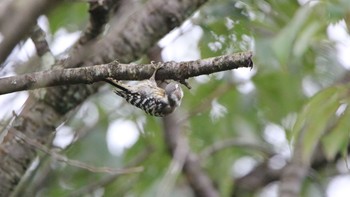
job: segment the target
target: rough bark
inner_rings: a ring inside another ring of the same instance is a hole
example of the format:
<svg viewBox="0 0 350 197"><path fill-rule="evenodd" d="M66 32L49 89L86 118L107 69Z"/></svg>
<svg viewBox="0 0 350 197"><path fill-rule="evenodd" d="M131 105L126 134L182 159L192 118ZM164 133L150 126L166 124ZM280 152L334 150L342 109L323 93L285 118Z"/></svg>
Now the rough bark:
<svg viewBox="0 0 350 197"><path fill-rule="evenodd" d="M153 73L155 68L154 64L139 65L133 64L121 64L115 61L108 64L77 68L65 69L57 69L49 70L17 76L0 78L0 94L10 93L17 91L41 88L68 84L72 85L81 83L90 84L96 82L102 81L110 77L119 80L135 80L148 79ZM182 62L171 62L157 63L157 66L161 66L161 70L157 71L156 79L161 80L171 79L182 81L191 77L207 74L244 67L252 67L253 64L251 58L253 53L249 52L242 52L244 53L239 53L194 61Z"/></svg>

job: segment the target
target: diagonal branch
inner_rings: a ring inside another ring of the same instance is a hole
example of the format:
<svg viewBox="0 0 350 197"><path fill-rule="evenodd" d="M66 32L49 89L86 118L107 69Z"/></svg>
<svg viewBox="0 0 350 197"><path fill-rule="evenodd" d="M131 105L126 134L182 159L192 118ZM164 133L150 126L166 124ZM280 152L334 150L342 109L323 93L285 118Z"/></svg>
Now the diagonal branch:
<svg viewBox="0 0 350 197"><path fill-rule="evenodd" d="M87 170L93 172L98 173L119 174L117 175L125 174L141 172L143 171L143 167L133 167L121 169L117 169L108 167L96 167L89 164L87 164L77 160L70 159L54 151L47 148L47 147L32 139L31 139L24 134L18 131L14 130L11 131L15 133L13 134L16 136L32 147L37 149L49 155L53 158L57 160L65 163L71 166L72 166Z"/></svg>
<svg viewBox="0 0 350 197"><path fill-rule="evenodd" d="M155 67L153 64L138 65L136 64L122 64L115 61L108 64L104 64L87 67L64 69L57 69L38 72L17 76L7 77L0 79L0 94L4 94L24 90L63 85L82 84L80 83L90 84L96 82L105 80L107 78L111 77L117 80L140 80L149 78L154 71ZM252 67L253 64L251 58L253 53L249 52L245 52L241 53L238 53L200 60L176 63L176 62L157 63L163 67L157 73L156 79L160 80L171 79L178 80L182 80L201 75L244 67Z"/></svg>
<svg viewBox="0 0 350 197"><path fill-rule="evenodd" d="M88 184L87 184L71 193L67 196L72 197L83 196L95 191L96 190L102 187L104 187L111 183L120 177L120 174L116 173L112 174L109 174L105 176L100 179ZM152 146L150 146L145 148L142 152L135 156L130 162L126 164L125 168L129 168L133 166L139 165L149 157L152 153L154 151Z"/></svg>
<svg viewBox="0 0 350 197"><path fill-rule="evenodd" d="M49 45L46 39L46 33L37 23L33 28L30 34L30 37L33 42L37 52L37 54L40 58L41 61L40 70L47 70L51 68L52 68L56 61L56 59L53 54L49 47Z"/></svg>
<svg viewBox="0 0 350 197"><path fill-rule="evenodd" d="M45 53L50 53L51 56L53 56L51 51L50 50L49 45L46 39L46 34L44 30L37 24L35 24L30 34L30 37L32 40L36 49L38 56L42 57Z"/></svg>
<svg viewBox="0 0 350 197"><path fill-rule="evenodd" d="M0 31L3 37L3 38L0 44L0 64L4 62L15 46L20 40L24 38L30 28L34 25L37 18L51 8L58 4L60 1L56 0L50 1L44 0L26 1L22 1L16 0L11 2L6 6L8 6L1 15L5 20L1 20L0 27Z"/></svg>
<svg viewBox="0 0 350 197"><path fill-rule="evenodd" d="M92 63L91 65L104 63L113 61L117 58L119 62L127 63L139 59L151 47L165 35L179 25L197 9L208 0L174 0L170 1L158 0L150 0L139 6L135 6L126 13L125 11L126 17L120 16L118 14L111 18L110 29L101 39L92 46L84 47L66 60L64 67L75 67Z"/></svg>

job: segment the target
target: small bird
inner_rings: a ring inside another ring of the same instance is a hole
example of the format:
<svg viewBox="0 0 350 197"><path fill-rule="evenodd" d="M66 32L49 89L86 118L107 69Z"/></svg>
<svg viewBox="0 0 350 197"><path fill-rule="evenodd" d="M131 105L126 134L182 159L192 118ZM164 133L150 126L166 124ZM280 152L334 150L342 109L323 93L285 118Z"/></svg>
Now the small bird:
<svg viewBox="0 0 350 197"><path fill-rule="evenodd" d="M183 92L180 86L177 82L171 82L166 85L164 89L158 86L155 80L155 75L159 67L154 70L154 72L150 79L141 81L133 85L127 85L120 82L109 77L106 81L118 89L113 90L116 94L123 98L129 103L143 110L148 114L155 116L163 117L173 112L181 103L183 96Z"/></svg>

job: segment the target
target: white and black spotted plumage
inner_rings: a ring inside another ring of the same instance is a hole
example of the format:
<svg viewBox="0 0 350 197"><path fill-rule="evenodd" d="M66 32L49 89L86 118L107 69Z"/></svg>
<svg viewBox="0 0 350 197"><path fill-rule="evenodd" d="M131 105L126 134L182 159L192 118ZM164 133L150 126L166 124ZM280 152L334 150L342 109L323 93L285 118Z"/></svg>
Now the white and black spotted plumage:
<svg viewBox="0 0 350 197"><path fill-rule="evenodd" d="M173 82L167 84L165 88L163 89L157 86L156 82L154 80L154 76L149 80L145 80L138 83L132 86L126 85L112 79L108 79L108 82L117 88L114 92L118 95L123 98L129 103L143 110L148 114L162 117L167 115L171 113L180 105L183 94L181 87L177 83Z"/></svg>

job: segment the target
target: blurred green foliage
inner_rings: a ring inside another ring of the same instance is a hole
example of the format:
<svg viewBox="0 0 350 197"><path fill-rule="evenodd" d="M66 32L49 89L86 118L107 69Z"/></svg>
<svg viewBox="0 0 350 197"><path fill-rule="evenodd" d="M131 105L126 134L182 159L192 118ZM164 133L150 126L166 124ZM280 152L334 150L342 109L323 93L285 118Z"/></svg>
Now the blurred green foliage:
<svg viewBox="0 0 350 197"><path fill-rule="evenodd" d="M77 31L82 29L85 25L87 21L88 17L88 4L80 2L76 2L64 1L66 2L61 3L57 8L51 11L48 15L49 22L51 32L54 33L61 28L63 28L71 32Z"/></svg>
<svg viewBox="0 0 350 197"><path fill-rule="evenodd" d="M268 142L264 133L267 126L272 123L283 128L289 140L298 138L299 133L305 133L303 143L305 152L304 159L311 159L311 154L317 143L321 140L328 159L332 160L339 151L345 152L349 141L350 121L348 86L336 85L347 71L336 58L337 52L333 41L328 38L327 29L330 24L335 24L344 19L349 24L350 7L348 0L334 1L314 1L301 5L298 1L256 0L241 1L227 0L209 1L200 11L193 23L201 27L204 32L197 46L202 58L249 50L254 51L254 68L250 73L255 73L250 79L240 80L234 77L240 74L229 70L224 75L210 76L210 80L204 83L191 80L192 90L185 90L185 96L180 110L182 114L187 114L185 132L192 150L198 154L210 145L227 139L242 138L254 141L258 144L267 144L277 155L282 151L275 148L275 144ZM103 107L105 101L100 94L90 101L97 107L100 114L99 119L93 127L87 128L88 133L63 152L69 157L86 162L92 165L101 166L123 167L144 150L151 147L152 151L141 164L145 172L122 176L107 186L101 186L99 191L106 196L154 196L171 162L171 158L164 144L161 119L147 116L129 105L122 104L108 109ZM201 161L202 167L214 181L222 196L229 196L234 184L233 180L236 172L232 170L236 161L246 155L258 162L266 157L259 151L234 146L223 150ZM63 196L102 178L105 174L94 173L68 166L54 165L51 168L50 182L46 182L45 189L39 191L38 196ZM113 156L108 152L105 137L109 123L121 118L135 121L139 127L140 136L135 144L119 156ZM87 18L87 9L83 4L66 2L63 6L51 12L49 16L52 33L59 28L67 28L71 31L76 31ZM185 178L180 175L174 188L174 196L189 189ZM78 119L72 127L74 132L85 127L83 121ZM110 102L120 99L110 93ZM96 192L87 192L84 196L95 196ZM37 177L46 172L42 169L38 169ZM253 85L250 90L244 90L247 84ZM221 110L215 115L215 108L219 105ZM340 107L344 109L341 113L335 113ZM140 117L146 121L138 121ZM296 120L289 119L294 116Z"/></svg>

